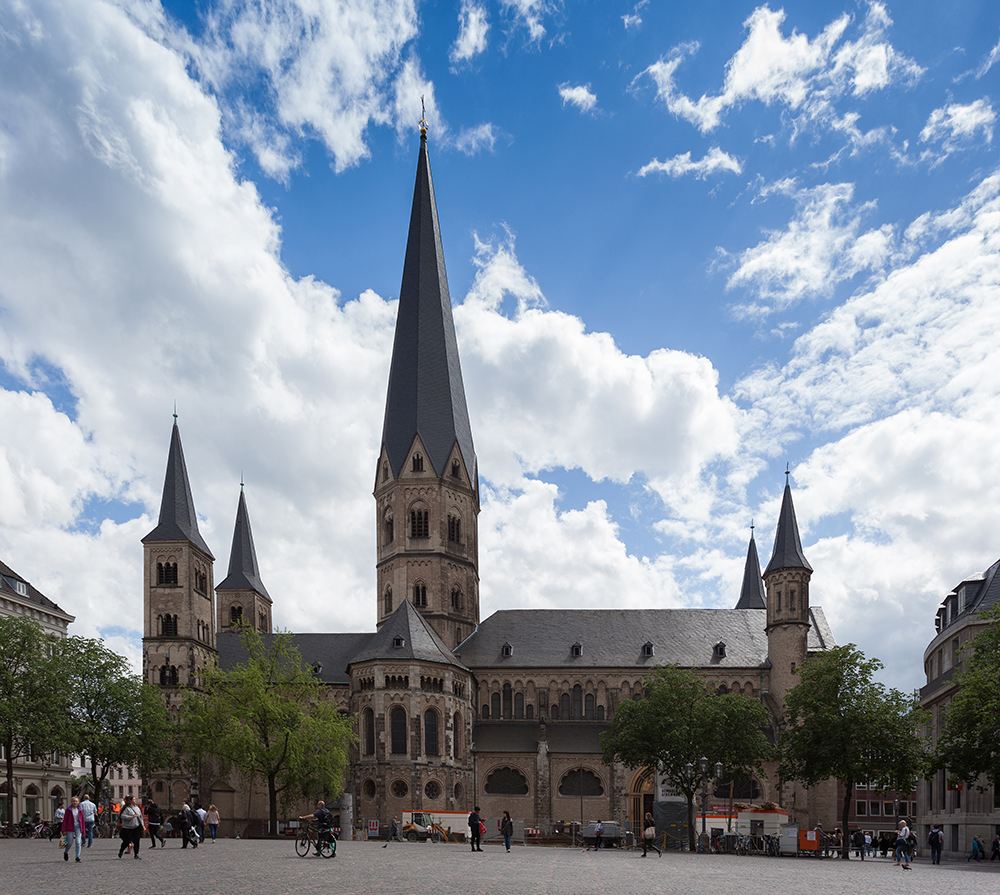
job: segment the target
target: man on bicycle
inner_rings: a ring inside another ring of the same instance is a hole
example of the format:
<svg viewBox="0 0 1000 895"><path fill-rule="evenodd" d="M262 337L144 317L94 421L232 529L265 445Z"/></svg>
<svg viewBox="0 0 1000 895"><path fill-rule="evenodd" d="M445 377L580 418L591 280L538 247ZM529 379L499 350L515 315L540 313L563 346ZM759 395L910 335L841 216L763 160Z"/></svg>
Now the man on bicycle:
<svg viewBox="0 0 1000 895"><path fill-rule="evenodd" d="M315 819L318 829L316 844L316 856L321 856L320 845L323 841L332 841L333 816L329 809L325 808L325 801L319 800L316 804L316 809L312 814L298 817L300 820Z"/></svg>

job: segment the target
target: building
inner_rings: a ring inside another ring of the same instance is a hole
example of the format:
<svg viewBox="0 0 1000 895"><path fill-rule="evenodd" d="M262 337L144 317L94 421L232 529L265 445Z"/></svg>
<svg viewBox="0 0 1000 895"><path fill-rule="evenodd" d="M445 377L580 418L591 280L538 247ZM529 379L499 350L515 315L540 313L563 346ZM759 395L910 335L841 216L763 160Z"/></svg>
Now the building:
<svg viewBox="0 0 1000 895"><path fill-rule="evenodd" d="M27 760L18 760L14 762L13 801L12 811L15 821L25 812L31 818L37 810L46 819L51 818L60 799L66 799L70 792L71 782L71 757L54 752L27 756ZM0 615L12 617L27 617L38 623L46 633L61 638L66 638L68 626L76 619L50 600L29 582L4 563L0 561ZM5 774L7 757L6 745L0 743L0 764L4 769L4 778L0 783L0 825L7 822L6 812L8 785Z"/></svg>
<svg viewBox="0 0 1000 895"><path fill-rule="evenodd" d="M599 739L622 700L638 698L647 668L669 662L698 670L720 690L746 693L762 700L777 718L798 667L810 654L836 645L822 610L811 598L811 568L802 551L790 487L786 481L772 555L762 576L752 533L741 594L732 610L514 610L480 619L478 551L479 473L462 378L426 140L422 132L379 456L375 468L376 632L297 635L297 647L357 723L359 746L341 815L385 822L405 810L466 811L478 803L491 818L506 810L535 827L584 815L637 822L655 796L652 774L602 765ZM240 620L270 634L272 599L261 581L245 498L241 490L227 577L213 592L213 555L200 535L175 420L158 525L144 540L144 674L176 708L178 686L196 682L201 668L217 657L224 667L239 660L240 644L231 627ZM249 818L234 781L163 776L153 779L153 796L170 808L189 798L217 804L225 817ZM782 789L769 779L756 782L760 797L782 802L801 823L836 817L835 786Z"/></svg>
<svg viewBox="0 0 1000 895"><path fill-rule="evenodd" d="M935 616L935 635L924 651L924 665L927 683L920 691L920 704L932 715L927 733L933 745L942 733L946 708L957 691L956 674L961 668L964 653L987 624L980 616L1000 602L1000 559L982 573L963 579L943 600ZM944 833L944 855L956 857L970 853L973 836L981 836L988 845L1000 831L1000 789L983 780L977 782L985 787L981 793L976 786L965 789L965 781L953 781L946 770L939 770L932 779L918 783L918 806L920 810L918 840L923 843L933 824L938 824Z"/></svg>

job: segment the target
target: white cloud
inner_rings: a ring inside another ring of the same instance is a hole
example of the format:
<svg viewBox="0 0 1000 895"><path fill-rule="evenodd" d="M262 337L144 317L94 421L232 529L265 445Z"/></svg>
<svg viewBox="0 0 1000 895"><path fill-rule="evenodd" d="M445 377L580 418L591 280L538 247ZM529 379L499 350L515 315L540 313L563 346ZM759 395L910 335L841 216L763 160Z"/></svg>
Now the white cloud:
<svg viewBox="0 0 1000 895"><path fill-rule="evenodd" d="M564 106L568 103L575 106L583 112L589 112L593 110L597 103L597 98L590 88L590 84L584 85L571 86L567 82L559 85L558 91Z"/></svg>
<svg viewBox="0 0 1000 895"><path fill-rule="evenodd" d="M956 151L975 145L992 142L994 124L996 123L996 113L988 99L984 97L969 104L952 104L933 110L920 134L920 143L941 143L941 152L927 152L924 157L939 161Z"/></svg>
<svg viewBox="0 0 1000 895"><path fill-rule="evenodd" d="M924 71L884 40L884 31L891 22L882 4L872 3L855 42L843 40L852 20L846 13L829 24L812 40L794 30L787 38L780 32L786 12L759 6L746 21L747 39L727 64L721 92L694 99L682 92L676 84L676 73L684 58L698 51L697 43L679 45L669 56L648 67L645 72L656 84L658 96L673 114L694 124L702 133L718 128L729 111L752 101L788 108L797 121L796 132L815 123L828 124L833 115L833 101L849 93L857 97L895 83L912 84Z"/></svg>
<svg viewBox="0 0 1000 895"><path fill-rule="evenodd" d="M542 23L543 18L553 12L554 4L549 0L501 0L501 4L506 13L514 19L515 24L526 29L531 42L538 43L546 35L546 30Z"/></svg>
<svg viewBox="0 0 1000 895"><path fill-rule="evenodd" d="M742 162L717 147L711 148L703 158L696 162L692 161L690 151L663 161L655 159L645 165L639 170L638 175L644 177L652 173L665 173L674 178L690 174L699 179L704 179L714 173L727 171L738 174L742 172Z"/></svg>
<svg viewBox="0 0 1000 895"><path fill-rule="evenodd" d="M497 137L496 128L490 123L485 123L476 127L463 130L454 141L456 148L468 155L473 155L484 149L493 150Z"/></svg>
<svg viewBox="0 0 1000 895"><path fill-rule="evenodd" d="M874 203L866 203L858 207L852 205L854 188L852 184L826 184L812 188L799 188L795 181L786 180L772 186L761 194L783 194L793 197L797 213L784 231L771 231L761 243L742 252L737 259L738 267L727 279L727 289L748 288L756 297L737 308L741 313L756 316L789 306L806 297L829 295L837 284L861 272L881 270L893 247L893 229L888 225L861 233L862 218L874 209Z"/></svg>
<svg viewBox="0 0 1000 895"><path fill-rule="evenodd" d="M622 15L622 19L624 26L627 31L635 28L639 28L642 24L641 11L648 6L649 0L640 0L629 13Z"/></svg>
<svg viewBox="0 0 1000 895"><path fill-rule="evenodd" d="M979 79L987 74L1000 58L1000 40L998 43L992 47L989 53L975 73L976 78Z"/></svg>
<svg viewBox="0 0 1000 895"><path fill-rule="evenodd" d="M459 14L459 33L449 53L449 58L454 65L469 61L486 50L489 27L488 15L485 6L476 3L471 0L463 0Z"/></svg>

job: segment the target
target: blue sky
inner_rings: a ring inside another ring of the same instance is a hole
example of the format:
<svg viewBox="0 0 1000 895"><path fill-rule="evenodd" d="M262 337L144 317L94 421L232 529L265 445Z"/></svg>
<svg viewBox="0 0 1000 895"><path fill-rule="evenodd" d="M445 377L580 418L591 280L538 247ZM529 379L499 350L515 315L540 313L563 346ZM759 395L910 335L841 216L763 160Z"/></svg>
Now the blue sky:
<svg viewBox="0 0 1000 895"><path fill-rule="evenodd" d="M424 96L441 226L484 495L481 529L482 614L507 606L729 606L736 602L751 518L766 563L788 463L814 590L838 637L885 661L887 682L915 688L937 604L963 577L983 571L1000 555L1000 371L1000 188L996 144L1000 10L988 3L725 3L379 2L166 3L36 2L0 5L0 499L3 559L77 617L77 632L102 633L136 659L142 623L140 542L156 513L175 399L204 536L225 567L242 472L264 580L275 599L275 622L296 630L368 630L374 626L374 535L372 487Z"/></svg>

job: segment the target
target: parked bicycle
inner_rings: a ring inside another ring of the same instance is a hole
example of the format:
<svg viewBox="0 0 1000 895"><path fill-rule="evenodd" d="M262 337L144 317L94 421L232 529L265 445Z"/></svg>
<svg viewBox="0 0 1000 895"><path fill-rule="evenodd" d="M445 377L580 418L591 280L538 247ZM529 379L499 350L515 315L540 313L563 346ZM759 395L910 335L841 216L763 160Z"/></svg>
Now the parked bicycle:
<svg viewBox="0 0 1000 895"><path fill-rule="evenodd" d="M315 851L325 858L333 858L336 853L336 840L332 830L321 830L311 824L303 827L296 838L295 845L296 852L301 858L309 855L311 851Z"/></svg>

